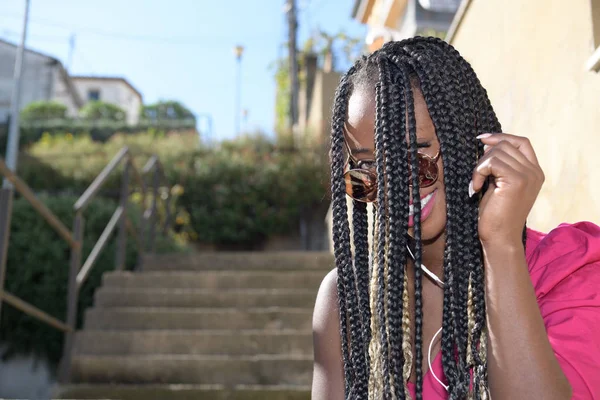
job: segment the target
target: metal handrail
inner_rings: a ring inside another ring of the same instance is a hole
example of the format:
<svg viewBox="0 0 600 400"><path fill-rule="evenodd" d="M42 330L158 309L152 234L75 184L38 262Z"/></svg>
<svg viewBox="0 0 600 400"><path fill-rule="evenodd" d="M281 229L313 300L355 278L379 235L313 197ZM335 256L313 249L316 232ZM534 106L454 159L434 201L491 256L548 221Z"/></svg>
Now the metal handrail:
<svg viewBox="0 0 600 400"><path fill-rule="evenodd" d="M129 153L128 147L123 147L113 158L100 173L76 202L74 206L75 211L77 212L85 208L101 188L106 181L108 177L121 163Z"/></svg>
<svg viewBox="0 0 600 400"><path fill-rule="evenodd" d="M116 262L116 270L123 270L125 266L127 232L131 232L137 245L139 257L136 270L141 270L145 252L149 249L153 251L157 222L157 206L160 182L166 183L166 177L159 159L155 155L149 159L141 173L135 166L131 152L127 147L123 147L113 158L94 180L74 205L75 215L72 232L39 200L25 182L12 172L0 157L0 173L10 181L18 192L31 203L34 208L58 233L71 246L71 254L68 289L66 322L62 322L4 290L4 282L0 281L0 305L2 300L18 309L64 332L65 338L63 354L59 369L59 378L61 382L69 382L70 374L79 292L113 233L118 230ZM83 212L96 196L112 173L123 164L119 205L87 258L82 265L82 250L84 219ZM131 192L130 177L139 185L142 195L142 218L140 222L140 229L137 233L127 214L130 192ZM152 182L153 197L151 209L146 209L147 186L145 176L151 173L153 177ZM169 192L166 201L167 215L164 222L163 232L166 233L170 227L170 208L171 196ZM0 252L8 248L7 243L0 243ZM150 230L146 232L146 224L150 220ZM1 253L0 260L6 259ZM0 265L1 271L6 265Z"/></svg>
<svg viewBox="0 0 600 400"><path fill-rule="evenodd" d="M74 240L72 235L68 228L38 199L30 188L16 175L9 169L2 158L0 158L0 172L6 179L12 183L15 188L36 210L56 231L69 245L71 248L79 246L79 243Z"/></svg>

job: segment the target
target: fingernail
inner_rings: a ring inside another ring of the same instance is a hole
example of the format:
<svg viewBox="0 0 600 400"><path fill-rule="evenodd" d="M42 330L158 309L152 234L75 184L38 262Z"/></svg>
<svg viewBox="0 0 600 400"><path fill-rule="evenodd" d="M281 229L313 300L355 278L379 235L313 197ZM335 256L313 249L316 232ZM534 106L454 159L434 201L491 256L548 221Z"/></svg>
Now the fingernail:
<svg viewBox="0 0 600 400"><path fill-rule="evenodd" d="M486 134L482 134L476 137L476 138L481 140L482 139L488 138L489 137L493 135L490 133L484 133Z"/></svg>
<svg viewBox="0 0 600 400"><path fill-rule="evenodd" d="M473 186L473 181L471 180L469 184L468 193L469 191L469 197L473 197L473 196L475 193Z"/></svg>
<svg viewBox="0 0 600 400"><path fill-rule="evenodd" d="M484 145L484 153L492 146L487 145Z"/></svg>

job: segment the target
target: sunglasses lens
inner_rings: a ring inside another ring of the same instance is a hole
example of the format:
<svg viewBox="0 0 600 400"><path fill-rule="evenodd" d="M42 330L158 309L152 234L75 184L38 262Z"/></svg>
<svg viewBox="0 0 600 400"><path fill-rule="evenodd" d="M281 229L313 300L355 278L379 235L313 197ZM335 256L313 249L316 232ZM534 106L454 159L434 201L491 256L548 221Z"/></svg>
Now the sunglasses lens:
<svg viewBox="0 0 600 400"><path fill-rule="evenodd" d="M354 169L346 172L344 175L346 189L346 193L355 200L369 202L375 201L376 197L376 186L375 177L367 171Z"/></svg>
<svg viewBox="0 0 600 400"><path fill-rule="evenodd" d="M429 187L434 184L437 180L438 176L438 170L437 163L433 160L428 157L418 153L419 167L419 184L421 188ZM411 177L412 175L412 166L409 162L409 166L408 170Z"/></svg>
<svg viewBox="0 0 600 400"><path fill-rule="evenodd" d="M419 179L420 187L427 187L432 185L436 182L438 175L438 171L437 164L431 160L427 158L423 157L419 157Z"/></svg>

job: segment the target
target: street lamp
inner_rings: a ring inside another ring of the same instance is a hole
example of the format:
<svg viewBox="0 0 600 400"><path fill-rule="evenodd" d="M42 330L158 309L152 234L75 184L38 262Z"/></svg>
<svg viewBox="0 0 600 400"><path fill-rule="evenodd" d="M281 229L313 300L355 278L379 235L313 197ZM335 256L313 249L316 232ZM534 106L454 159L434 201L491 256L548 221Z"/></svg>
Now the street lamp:
<svg viewBox="0 0 600 400"><path fill-rule="evenodd" d="M240 126L241 110L241 62L244 49L243 45L236 45L234 48L234 54L236 58L237 62L236 79L236 93L235 116L235 123L236 135L239 135L241 132Z"/></svg>

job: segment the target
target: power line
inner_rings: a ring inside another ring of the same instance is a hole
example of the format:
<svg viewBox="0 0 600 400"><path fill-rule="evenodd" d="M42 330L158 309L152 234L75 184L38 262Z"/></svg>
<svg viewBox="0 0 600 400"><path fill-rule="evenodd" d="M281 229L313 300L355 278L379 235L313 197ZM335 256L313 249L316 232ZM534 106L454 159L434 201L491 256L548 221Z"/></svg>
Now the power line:
<svg viewBox="0 0 600 400"><path fill-rule="evenodd" d="M142 34L133 34L122 32L109 31L98 29L91 29L74 25L66 24L45 19L37 19L30 22L32 24L63 29L77 33L79 35L92 35L110 39L138 41L163 42L169 44L197 44L201 41L209 41L213 43L217 40L231 42L231 37L217 37L211 34L211 36L183 36L175 37L157 36ZM9 18L14 19L21 18L19 15L1 15L0 18ZM264 34L253 38L261 38L270 37L270 34Z"/></svg>
<svg viewBox="0 0 600 400"><path fill-rule="evenodd" d="M32 35L28 33L28 38L36 41L53 42L63 42L67 40L69 36L47 35ZM2 37L9 38L15 37L16 38L20 37L21 33L12 30L4 29L1 33Z"/></svg>

